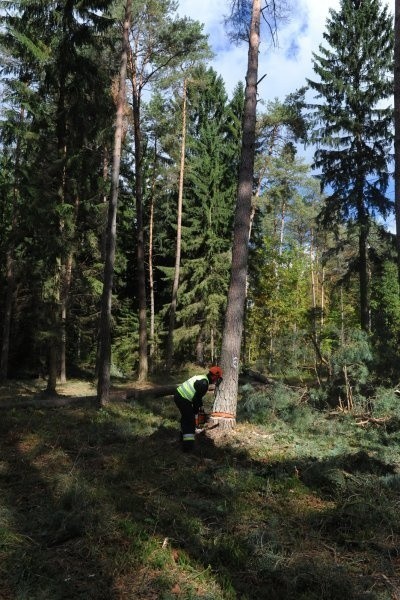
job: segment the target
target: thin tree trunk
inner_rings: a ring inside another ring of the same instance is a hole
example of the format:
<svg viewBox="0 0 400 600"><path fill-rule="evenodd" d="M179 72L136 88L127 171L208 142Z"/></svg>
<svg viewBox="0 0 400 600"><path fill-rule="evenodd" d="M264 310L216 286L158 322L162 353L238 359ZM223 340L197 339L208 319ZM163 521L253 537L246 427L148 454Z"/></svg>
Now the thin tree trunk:
<svg viewBox="0 0 400 600"><path fill-rule="evenodd" d="M217 391L213 409L212 421L216 422L223 428L230 428L235 427L242 331L243 325L247 275L249 235L252 204L256 119L258 68L258 57L260 38L260 28L261 0L253 0L251 21L249 35L248 66L247 70L243 122L242 144L236 209L235 214L231 275L222 344L221 363L224 374L224 379Z"/></svg>
<svg viewBox="0 0 400 600"><path fill-rule="evenodd" d="M67 380L66 365L66 353L67 337L66 333L67 317L68 303L72 277L73 256L74 256L73 248L71 248L62 269L61 278L61 338L60 342L61 346L60 351L60 382L64 384ZM75 230L78 218L79 204L79 197L77 196L75 200L74 213L74 228Z"/></svg>
<svg viewBox="0 0 400 600"><path fill-rule="evenodd" d="M196 360L197 364L202 365L204 364L204 339L203 332L201 329L196 340Z"/></svg>
<svg viewBox="0 0 400 600"><path fill-rule="evenodd" d="M321 278L321 317L320 321L321 331L323 330L324 326L324 321L325 301L325 267L322 267Z"/></svg>
<svg viewBox="0 0 400 600"><path fill-rule="evenodd" d="M153 258L153 239L154 217L154 198L156 177L155 173L155 161L154 163L154 172L152 188L152 193L150 203L149 237L149 255L148 259L149 263L149 283L150 305L150 331L149 348L150 370L154 369L155 339L155 310L154 287ZM155 149L154 162L156 159L156 147Z"/></svg>
<svg viewBox="0 0 400 600"><path fill-rule="evenodd" d="M51 395L55 395L57 394L56 390L57 378L59 370L59 344L60 306L60 282L61 258L56 259L53 289L53 295L51 303L49 303L48 308L51 323L49 333L47 351L48 379L47 378L46 394Z"/></svg>
<svg viewBox="0 0 400 600"><path fill-rule="evenodd" d="M317 305L316 298L317 294L316 287L316 276L314 262L314 239L313 230L311 230L310 253L311 282L312 310L312 323L313 333L317 347L319 343L319 338L317 330L317 317L316 313Z"/></svg>
<svg viewBox="0 0 400 600"><path fill-rule="evenodd" d="M395 10L394 31L395 35L394 48L394 129L395 133L394 140L394 156L395 160L394 169L395 205L396 235L397 260L398 270L398 279L400 284L400 0L395 0Z"/></svg>
<svg viewBox="0 0 400 600"><path fill-rule="evenodd" d="M60 360L60 382L64 384L67 380L66 369L66 347L67 337L66 333L67 315L67 308L72 275L73 254L70 251L63 269L61 287L61 337Z"/></svg>
<svg viewBox="0 0 400 600"><path fill-rule="evenodd" d="M10 345L10 338L13 301L15 286L14 254L12 244L7 253L6 276L6 284L7 286L4 310L2 343L0 365L0 380L4 380L7 379L8 373L9 351Z"/></svg>
<svg viewBox="0 0 400 600"><path fill-rule="evenodd" d="M104 206L104 211L101 209L101 214L102 218L101 223L100 251L101 253L101 261L105 264L106 256L107 225L107 211L109 199L108 195L104 192L102 202ZM103 150L104 153L103 158L103 181L104 189L105 191L108 178L108 168L109 166L108 149L106 146ZM95 380L97 380L99 375L100 355L100 331L97 332L96 347L96 357L94 375Z"/></svg>
<svg viewBox="0 0 400 600"><path fill-rule="evenodd" d="M343 285L341 285L340 288L340 304L341 324L341 344L344 345L345 341L345 319L344 308L343 289Z"/></svg>
<svg viewBox="0 0 400 600"><path fill-rule="evenodd" d="M123 33L118 96L116 112L116 120L114 140L111 191L108 211L106 245L106 253L104 269L104 277L102 298L101 302L100 339L99 371L97 389L97 400L100 407L108 403L109 399L110 383L111 351L111 308L113 277L116 243L116 223L118 199L121 152L123 132L123 118L126 99L126 80L129 45L129 34L131 19L131 0L126 0Z"/></svg>
<svg viewBox="0 0 400 600"><path fill-rule="evenodd" d="M17 230L17 219L16 215L19 192L18 187L18 174L20 162L20 139L18 138L16 143L14 176L13 191L13 199L10 240L6 258L6 294L3 321L3 330L0 363L0 380L5 380L8 376L9 353L13 302L16 282L15 281L15 258L14 254L15 248L14 237ZM21 108L19 117L20 125L24 120L24 109Z"/></svg>
<svg viewBox="0 0 400 600"><path fill-rule="evenodd" d="M367 248L368 230L368 225L364 223L361 223L359 237L359 255L360 265L359 269L360 287L360 323L363 330L369 332L370 327L369 314L369 300L368 289L369 285L368 268L368 252Z"/></svg>
<svg viewBox="0 0 400 600"><path fill-rule="evenodd" d="M279 237L279 256L282 256L283 251L284 233L285 222L286 210L286 203L282 201L281 210L280 228Z"/></svg>
<svg viewBox="0 0 400 600"><path fill-rule="evenodd" d="M145 262L144 239L143 214L142 153L142 145L140 123L140 92L135 65L131 52L131 73L133 117L134 127L135 169L136 220L137 244L137 292L139 311L139 354L138 381L142 382L147 380L148 372L148 355L146 289Z"/></svg>
<svg viewBox="0 0 400 600"><path fill-rule="evenodd" d="M64 324L62 320L62 310L61 306L63 279L63 255L55 257L55 271L52 304L49 308L52 326L49 332L48 345L48 379L46 393L51 395L56 394L56 382L61 369L59 361L61 357L61 351L65 334ZM61 206L65 203L67 174L66 175L67 157L67 129L65 105L67 78L67 71L65 61L61 61L59 77L59 93L57 105L56 126L56 131L58 150L58 156L62 166L61 178L58 193L58 200ZM64 3L62 15L62 38L66 38L68 34L68 23L73 11L73 0L68 0ZM63 249L66 245L64 221L61 217L59 224L59 232Z"/></svg>
<svg viewBox="0 0 400 600"><path fill-rule="evenodd" d="M186 111L187 81L185 77L183 84L182 124L182 134L179 181L177 217L177 232L176 245L175 266L172 293L172 297L169 315L169 324L166 359L166 366L169 371L173 363L174 343L174 333L178 292L180 271L181 249L182 212L183 198L183 188L185 160L186 132Z"/></svg>

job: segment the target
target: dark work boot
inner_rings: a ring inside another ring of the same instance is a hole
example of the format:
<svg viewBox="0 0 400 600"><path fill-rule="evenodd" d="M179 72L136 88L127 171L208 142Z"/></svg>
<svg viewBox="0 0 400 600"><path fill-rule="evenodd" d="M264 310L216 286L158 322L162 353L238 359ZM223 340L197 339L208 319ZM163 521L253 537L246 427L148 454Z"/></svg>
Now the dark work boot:
<svg viewBox="0 0 400 600"><path fill-rule="evenodd" d="M182 449L184 453L192 453L194 450L194 441L190 440L186 440L182 442Z"/></svg>

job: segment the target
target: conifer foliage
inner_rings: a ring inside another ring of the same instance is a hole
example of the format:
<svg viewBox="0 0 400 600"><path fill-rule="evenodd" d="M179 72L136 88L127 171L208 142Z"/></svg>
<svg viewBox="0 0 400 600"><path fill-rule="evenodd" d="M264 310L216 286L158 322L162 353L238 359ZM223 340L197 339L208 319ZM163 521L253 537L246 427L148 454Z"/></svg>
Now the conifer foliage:
<svg viewBox="0 0 400 600"><path fill-rule="evenodd" d="M146 380L148 373L172 373L189 360L202 367L218 362L225 374L213 408L222 427L234 425L240 368L247 365L282 377L312 373L320 383L340 364L340 378L349 373L349 356L342 349L361 337L365 361L374 360L376 377L396 378L400 323L393 240L380 223L394 207L388 198L392 136L393 27L388 9L379 0L342 0L327 21L324 42L314 56L315 82L267 105L259 95L259 35L273 36L286 1L231 0L230 38L247 43L250 50L248 74L242 73L230 98L222 77L206 63L211 53L201 23L177 16L175 0L132 1L132 14L123 39L121 25L127 4L96 0L54 2L50 0L17 0L2 4L0 27L1 78L0 142L0 378L46 375L48 393L56 393L56 383L83 372L98 380L99 405L107 403L112 375ZM316 143L315 167L325 195L321 195L314 172L297 156L298 140Z"/></svg>
<svg viewBox="0 0 400 600"><path fill-rule="evenodd" d="M323 222L330 228L334 225L353 222L358 232L358 264L360 299L360 325L367 332L370 327L369 270L368 242L371 226L371 219L378 215L385 219L393 207L386 194L389 179L392 136L392 110L389 103L392 92L393 46L393 31L392 20L387 7L377 0L341 0L339 11L331 10L324 36L327 45L321 45L313 60L314 70L320 81L308 81L310 88L316 92L316 103L311 106L314 119L313 141L319 145L315 155L315 166L321 173L321 183L328 196L322 215Z"/></svg>

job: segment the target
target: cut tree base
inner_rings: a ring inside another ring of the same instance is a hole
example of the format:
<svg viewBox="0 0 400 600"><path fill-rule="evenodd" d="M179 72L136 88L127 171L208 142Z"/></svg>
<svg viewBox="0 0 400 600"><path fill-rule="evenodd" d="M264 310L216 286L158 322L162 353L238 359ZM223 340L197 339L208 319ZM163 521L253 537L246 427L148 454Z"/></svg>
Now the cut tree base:
<svg viewBox="0 0 400 600"><path fill-rule="evenodd" d="M233 430L236 426L236 418L233 416L224 416L214 413L208 419L208 429L212 429L217 425L219 430Z"/></svg>

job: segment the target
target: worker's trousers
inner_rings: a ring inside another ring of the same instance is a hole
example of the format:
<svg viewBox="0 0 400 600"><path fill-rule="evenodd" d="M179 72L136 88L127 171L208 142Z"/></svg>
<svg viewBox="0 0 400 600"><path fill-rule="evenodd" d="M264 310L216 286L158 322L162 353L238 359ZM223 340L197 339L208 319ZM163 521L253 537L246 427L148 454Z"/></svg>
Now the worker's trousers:
<svg viewBox="0 0 400 600"><path fill-rule="evenodd" d="M188 400L184 399L178 392L175 392L174 399L176 405L180 412L181 416L180 422L181 426L181 433L182 447L184 451L190 451L194 448L195 434L195 415L192 403Z"/></svg>

